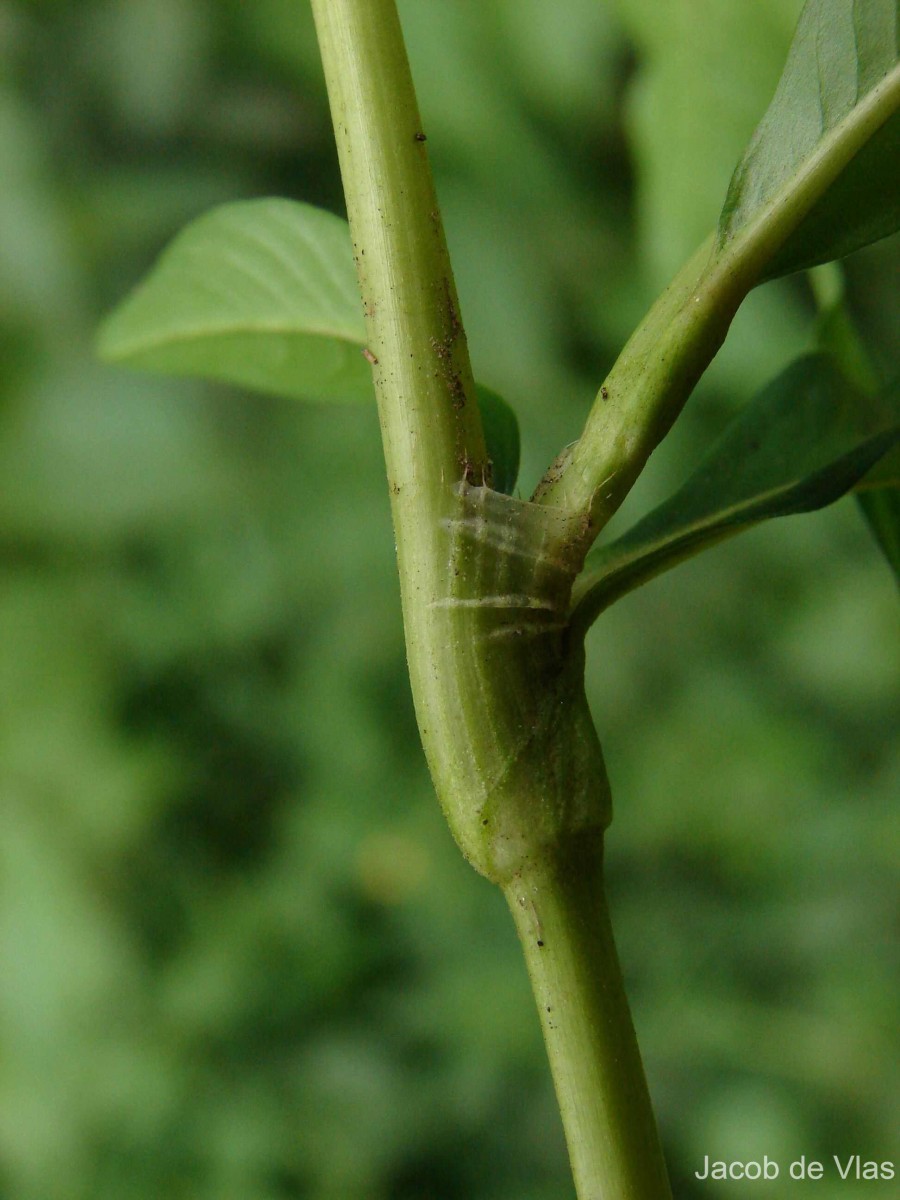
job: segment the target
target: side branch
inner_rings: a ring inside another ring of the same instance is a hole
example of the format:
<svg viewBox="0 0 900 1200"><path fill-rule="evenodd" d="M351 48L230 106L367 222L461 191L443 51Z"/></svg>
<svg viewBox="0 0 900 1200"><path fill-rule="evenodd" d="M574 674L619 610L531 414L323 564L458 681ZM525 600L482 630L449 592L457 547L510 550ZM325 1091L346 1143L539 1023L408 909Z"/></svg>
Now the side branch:
<svg viewBox="0 0 900 1200"><path fill-rule="evenodd" d="M773 264L778 275L778 253L865 146L900 108L900 66L895 66L841 121L823 135L804 160L794 165L785 182L733 229L726 220L676 277L635 332L600 389L580 440L549 469L535 495L535 500L563 508L584 521L584 552L626 496L657 444L665 436L698 381L720 347L740 303Z"/></svg>
<svg viewBox="0 0 900 1200"><path fill-rule="evenodd" d="M625 347L599 391L580 440L556 461L542 480L533 498L540 503L559 507L584 516L584 553L623 501L654 450L670 428L699 379L721 346L731 321L747 289L735 284L729 273L711 270L712 237L708 238L650 310Z"/></svg>

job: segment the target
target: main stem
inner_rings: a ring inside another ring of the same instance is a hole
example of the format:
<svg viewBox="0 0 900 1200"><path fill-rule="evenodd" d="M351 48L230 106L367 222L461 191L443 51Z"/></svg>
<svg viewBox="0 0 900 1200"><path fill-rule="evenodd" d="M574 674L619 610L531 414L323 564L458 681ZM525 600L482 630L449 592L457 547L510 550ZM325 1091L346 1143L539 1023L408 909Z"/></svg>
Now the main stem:
<svg viewBox="0 0 900 1200"><path fill-rule="evenodd" d="M465 696L449 695L441 680L456 675L456 648L446 630L447 560L446 525L454 514L460 484L490 482L490 469L455 286L413 84L394 0L311 0L329 97L364 313L385 458L397 552L408 659L418 721L428 761L440 794L462 754L457 728L466 716Z"/></svg>
<svg viewBox="0 0 900 1200"><path fill-rule="evenodd" d="M565 626L571 584L578 562L555 549L571 536L566 512L511 499L489 490L490 472L453 279L394 0L312 0L331 105L364 308L394 519L410 673L419 726L435 786L459 844L476 867L504 888L519 929L542 1017L580 1200L666 1200L670 1193L603 901L599 869L603 828L608 820L608 784L582 687L583 661Z"/></svg>
<svg viewBox="0 0 900 1200"><path fill-rule="evenodd" d="M504 889L524 952L540 1017L566 1136L579 1200L666 1200L671 1194L615 947L602 882L602 845L593 839L575 839L519 875Z"/></svg>
<svg viewBox="0 0 900 1200"><path fill-rule="evenodd" d="M394 0L311 0L330 100L365 317L401 563L401 576L405 576L404 556L412 556L416 570L433 556L433 522L446 514L453 485L463 478L484 483L489 467L456 291L427 156L427 150Z"/></svg>

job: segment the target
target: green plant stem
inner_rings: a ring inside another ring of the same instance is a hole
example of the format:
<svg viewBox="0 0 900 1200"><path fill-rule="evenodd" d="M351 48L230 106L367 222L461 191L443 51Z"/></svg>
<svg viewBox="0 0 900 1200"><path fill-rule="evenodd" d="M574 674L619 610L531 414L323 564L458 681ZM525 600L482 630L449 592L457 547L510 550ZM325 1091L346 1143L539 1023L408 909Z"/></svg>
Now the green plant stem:
<svg viewBox="0 0 900 1200"><path fill-rule="evenodd" d="M460 656L471 652L448 629L450 613L441 607L448 594L446 525L454 513L459 484L489 482L490 470L453 277L400 25L393 0L311 0L331 107L363 307L384 448L397 551L409 667L420 732L439 795L451 790L465 755L465 700L449 686L460 674Z"/></svg>
<svg viewBox="0 0 900 1200"><path fill-rule="evenodd" d="M734 286L729 276L720 274L711 282L707 270L713 246L712 235L686 264L649 311L624 348L600 390L580 440L560 457L544 478L535 495L536 501L585 516L584 552L623 501L652 452L670 428L698 380L720 346L746 289Z"/></svg>
<svg viewBox="0 0 900 1200"><path fill-rule="evenodd" d="M329 92L366 320L394 519L410 674L420 731L436 789L456 838L473 865L506 889L522 932L531 916L548 929L550 952L534 960L534 944L524 941L537 996L561 1018L545 1023L581 1200L661 1200L669 1193L595 867L609 813L609 793L602 756L584 696L581 646L569 636L566 617L577 560L565 551L573 532L565 513L500 495L488 487L490 472L450 267L394 0L311 0Z"/></svg>
<svg viewBox="0 0 900 1200"><path fill-rule="evenodd" d="M461 321L403 40L393 0L312 0L328 88L367 327L393 513L410 675L420 732L437 793L463 852L486 876L500 882L511 875L521 859L573 827L602 830L608 820L608 791L600 750L584 698L579 661L567 651L565 617L575 565L563 552L547 553L546 545L565 543L569 532L564 515L500 495L484 486L490 474Z"/></svg>
<svg viewBox="0 0 900 1200"><path fill-rule="evenodd" d="M900 105L900 67L893 68L847 118L827 133L801 168L743 224L731 232L722 224L674 279L638 327L598 392L581 438L552 465L535 494L536 500L584 517L584 552L620 505L655 448L668 431L695 386L721 346L736 311L749 291L765 276L766 267L852 159Z"/></svg>
<svg viewBox="0 0 900 1200"><path fill-rule="evenodd" d="M489 469L458 301L401 30L393 0L311 0L329 94L372 361L400 554L419 559L431 552L417 532L428 525L428 518L445 512L453 484L466 477L482 483Z"/></svg>
<svg viewBox="0 0 900 1200"><path fill-rule="evenodd" d="M540 1016L571 1159L579 1200L666 1200L671 1194L615 948L602 882L602 844L595 839L579 838L561 846L558 851L520 874L504 889L522 944Z"/></svg>

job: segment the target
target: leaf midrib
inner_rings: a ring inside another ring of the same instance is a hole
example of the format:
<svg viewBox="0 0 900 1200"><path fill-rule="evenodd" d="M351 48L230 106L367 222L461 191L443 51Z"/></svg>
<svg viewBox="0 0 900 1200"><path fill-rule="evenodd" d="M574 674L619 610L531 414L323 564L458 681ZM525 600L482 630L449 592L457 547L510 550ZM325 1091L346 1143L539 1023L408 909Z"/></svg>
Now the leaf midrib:
<svg viewBox="0 0 900 1200"><path fill-rule="evenodd" d="M777 485L746 499L689 521L668 534L663 532L630 546L622 546L618 554L610 553L608 561L577 580L574 588L570 610L574 614L586 603L594 614L596 598L600 599L599 611L632 589L629 585L622 589L616 587L617 581L628 580L631 567L644 563L648 570L638 571L639 583L647 582L657 574L690 556L693 546L707 534L714 534L713 544L769 518L765 509L775 500L789 496L799 488L809 485L839 462L852 456L848 453L808 474L800 473L788 482ZM895 430L872 433L866 441L897 434ZM654 570L659 553L665 555L659 571ZM608 549L612 551L617 543L611 542Z"/></svg>
<svg viewBox="0 0 900 1200"><path fill-rule="evenodd" d="M117 361L142 353L149 353L175 344L231 337L238 335L282 335L292 337L326 338L344 343L350 346L362 347L366 344L364 338L320 326L299 326L282 322L275 323L269 322L256 323L243 321L226 325L200 326L178 332L130 342L118 341L115 353L109 353L104 344L105 340L102 334L98 344L98 352L103 361Z"/></svg>
<svg viewBox="0 0 900 1200"><path fill-rule="evenodd" d="M812 152L774 195L754 216L720 243L711 269L713 273L743 267L749 273L765 267L765 260L775 255L787 239L853 158L900 106L900 63L897 63L846 116L823 135ZM788 222L779 221L777 213L784 208L789 212Z"/></svg>
<svg viewBox="0 0 900 1200"><path fill-rule="evenodd" d="M590 597L591 593L627 571L631 565L652 558L658 551L687 543L721 525L723 536L727 534L736 517L751 516L755 509L789 493L808 480L808 476L799 476L789 483L776 486L764 492L756 493L750 499L721 508L706 516L697 518L678 527L675 533L662 533L628 547L623 545L617 554L610 553L607 563L594 569L591 574L576 582L572 603L573 610ZM613 550L616 542L611 542L608 549Z"/></svg>

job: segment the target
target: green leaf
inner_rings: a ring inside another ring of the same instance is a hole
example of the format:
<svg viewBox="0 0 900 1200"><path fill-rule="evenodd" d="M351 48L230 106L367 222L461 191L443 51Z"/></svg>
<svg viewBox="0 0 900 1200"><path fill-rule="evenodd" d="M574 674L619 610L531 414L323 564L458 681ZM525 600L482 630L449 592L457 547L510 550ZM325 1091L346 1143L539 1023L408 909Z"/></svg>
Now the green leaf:
<svg viewBox="0 0 900 1200"><path fill-rule="evenodd" d="M817 509L832 502L853 487L900 437L900 387L876 397L852 388L829 357L813 356L797 361L746 406L681 489L617 540L596 550L587 558L587 571L578 580L573 601L579 623L586 625L614 600L699 551L766 518Z"/></svg>
<svg viewBox="0 0 900 1200"><path fill-rule="evenodd" d="M348 224L338 216L302 203L275 198L225 204L193 222L175 238L147 277L101 326L97 351L106 362L168 374L201 376L287 397L311 400L375 402L370 366L364 357L365 335ZM519 433L515 413L496 393L479 385L479 401L497 489L512 492L518 471Z"/></svg>
<svg viewBox="0 0 900 1200"><path fill-rule="evenodd" d="M732 179L719 225L718 246L720 252L756 227L763 229L763 278L771 278L843 256L900 228L900 112L900 64L897 59L900 16L897 0L808 0L802 13L778 89Z"/></svg>
<svg viewBox="0 0 900 1200"><path fill-rule="evenodd" d="M894 447L865 477L860 483L857 490L857 499L864 517L875 539L893 570L900 586L900 447Z"/></svg>
<svg viewBox="0 0 900 1200"><path fill-rule="evenodd" d="M97 349L103 360L163 373L203 376L290 398L367 401L372 395L371 370L361 353L365 335L347 223L336 216L305 204L276 198L226 204L195 220L175 238L146 278L101 327Z"/></svg>
<svg viewBox="0 0 900 1200"><path fill-rule="evenodd" d="M652 272L654 286L664 287L715 225L730 176L778 82L802 5L801 0L733 0L713 5L690 0L615 0L614 6L635 44L637 62L627 90L626 125L637 175L637 215L641 232L640 246Z"/></svg>
<svg viewBox="0 0 900 1200"><path fill-rule="evenodd" d="M882 550L900 585L900 487L886 487L862 491L857 498L864 516L875 539Z"/></svg>
<svg viewBox="0 0 900 1200"><path fill-rule="evenodd" d="M817 326L817 340L822 349L833 357L844 376L865 393L870 394L877 392L879 385L872 363L845 301L843 272L838 265L816 267L809 275L820 311ZM900 447L894 447L857 484L857 500L864 519L900 583Z"/></svg>
<svg viewBox="0 0 900 1200"><path fill-rule="evenodd" d="M516 414L506 401L495 392L481 384L476 384L486 443L493 467L492 487L496 490L511 495L517 481L520 457L520 432Z"/></svg>

